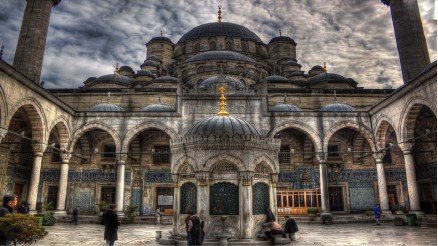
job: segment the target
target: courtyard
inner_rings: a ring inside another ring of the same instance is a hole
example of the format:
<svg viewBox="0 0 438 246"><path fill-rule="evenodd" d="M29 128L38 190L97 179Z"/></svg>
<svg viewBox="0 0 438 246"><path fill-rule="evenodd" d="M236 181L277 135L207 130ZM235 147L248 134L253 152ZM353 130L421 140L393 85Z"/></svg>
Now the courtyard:
<svg viewBox="0 0 438 246"><path fill-rule="evenodd" d="M299 224L299 232L297 235L297 241L291 245L383 245L387 246L392 245L413 245L417 246L426 245L436 245L437 241L437 232L436 228L424 228L401 226L403 227L397 227L390 224L383 224L379 227L372 224L338 224L327 226L316 224ZM60 223L53 227L46 227L49 233L43 240L38 242L37 245L105 245L103 239L103 226L94 224L85 224L76 226ZM155 230L163 230L163 235L167 235L172 228L171 226L139 225L122 225L119 229L119 238L118 245L158 245L155 241Z"/></svg>

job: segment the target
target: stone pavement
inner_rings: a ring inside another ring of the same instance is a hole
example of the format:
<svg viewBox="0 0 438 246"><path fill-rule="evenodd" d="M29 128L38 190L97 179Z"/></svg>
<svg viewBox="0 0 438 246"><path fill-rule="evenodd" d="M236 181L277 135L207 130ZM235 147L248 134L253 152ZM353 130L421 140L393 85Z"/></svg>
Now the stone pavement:
<svg viewBox="0 0 438 246"><path fill-rule="evenodd" d="M328 226L324 226L319 224L298 224L300 231L297 235L297 241L292 244L301 246L308 245L325 245L329 246L338 245L357 245L410 246L437 245L437 228L396 227L391 224L384 224L380 226L376 226L372 224L337 224ZM49 233L44 240L38 242L37 245L57 245L61 246L78 245L101 245L105 245L103 239L103 226L94 224L85 224L76 226L60 223L53 227L46 227ZM162 230L164 235L171 230L171 226L139 225L122 225L119 230L119 240L115 245L156 245L155 238L155 230Z"/></svg>

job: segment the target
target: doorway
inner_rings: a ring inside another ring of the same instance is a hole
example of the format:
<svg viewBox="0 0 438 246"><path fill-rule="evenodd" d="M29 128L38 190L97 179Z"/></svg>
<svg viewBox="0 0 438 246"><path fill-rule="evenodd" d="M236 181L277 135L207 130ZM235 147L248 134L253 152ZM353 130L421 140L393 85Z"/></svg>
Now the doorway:
<svg viewBox="0 0 438 246"><path fill-rule="evenodd" d="M51 210L52 210L56 209L57 205L58 190L58 186L49 186L48 188L47 199L47 203L51 205L50 206Z"/></svg>
<svg viewBox="0 0 438 246"><path fill-rule="evenodd" d="M22 184L16 184L18 183L14 184L13 193L13 194L17 196L17 200L18 200L17 204L21 204L21 202L22 202L24 198L23 197L24 194L23 193L24 185Z"/></svg>
<svg viewBox="0 0 438 246"><path fill-rule="evenodd" d="M106 202L110 204L115 204L115 200L116 188L115 186L104 186L102 187L101 188L101 202Z"/></svg>
<svg viewBox="0 0 438 246"><path fill-rule="evenodd" d="M344 194L342 186L329 186L329 201L330 211L344 211L344 199L343 194Z"/></svg>

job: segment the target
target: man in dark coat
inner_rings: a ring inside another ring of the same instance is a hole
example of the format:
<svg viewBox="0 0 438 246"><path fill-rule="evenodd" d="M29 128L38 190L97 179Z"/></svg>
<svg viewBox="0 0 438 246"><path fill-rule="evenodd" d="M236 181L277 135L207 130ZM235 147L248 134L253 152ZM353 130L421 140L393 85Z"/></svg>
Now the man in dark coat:
<svg viewBox="0 0 438 246"><path fill-rule="evenodd" d="M201 219L196 215L192 212L190 214L190 219L188 223L188 233L190 233L190 238L191 240L190 245L202 245Z"/></svg>
<svg viewBox="0 0 438 246"><path fill-rule="evenodd" d="M73 215L73 217L71 221L70 220L70 225L73 221L75 224L76 225L77 225L79 212L79 206L76 206L74 210L73 211L72 217Z"/></svg>
<svg viewBox="0 0 438 246"><path fill-rule="evenodd" d="M286 219L285 226L285 233L289 234L289 238L293 241L295 240L295 233L298 232L298 227L294 219L289 217L287 214L285 217Z"/></svg>
<svg viewBox="0 0 438 246"><path fill-rule="evenodd" d="M30 211L29 206L30 204L29 203L24 201L25 202L22 202L17 211L18 213L23 214L29 214Z"/></svg>
<svg viewBox="0 0 438 246"><path fill-rule="evenodd" d="M0 209L0 217L3 217L9 214L11 214L13 213L13 209L17 204L18 201L16 196L14 195L5 195L3 199L2 207ZM12 242L8 240L7 239L5 236L0 233L0 245L12 245Z"/></svg>
<svg viewBox="0 0 438 246"><path fill-rule="evenodd" d="M108 209L102 216L102 222L105 226L104 238L108 244L109 246L113 246L116 240L118 240L118 236L117 231L120 224L116 211L116 206L115 204L111 204Z"/></svg>

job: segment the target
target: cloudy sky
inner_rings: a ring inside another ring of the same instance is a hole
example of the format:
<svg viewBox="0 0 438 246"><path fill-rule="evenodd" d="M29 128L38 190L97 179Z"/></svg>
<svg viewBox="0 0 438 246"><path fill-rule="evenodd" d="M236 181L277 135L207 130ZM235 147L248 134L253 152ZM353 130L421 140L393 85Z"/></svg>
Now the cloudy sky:
<svg viewBox="0 0 438 246"><path fill-rule="evenodd" d="M60 5L53 9L49 29L42 74L46 88L72 88L81 86L86 78L112 73L115 64L128 65L137 70L145 58L146 50L144 44L153 37L159 35L161 30L176 43L180 37L194 27L204 23L216 21L217 4L221 4L223 11L223 21L236 23L247 27L256 33L266 43L281 30L283 35L291 36L298 44L297 49L298 61L303 65L302 70L307 71L314 65L327 62L329 71L353 78L359 82L359 86L370 88L396 88L402 84L397 52L389 8L383 5L380 0L250 0L68 0L63 0ZM1 0L0 5L0 43L5 45L3 60L12 64L26 1L22 0ZM436 60L437 37L434 0L418 0L431 59Z"/></svg>

